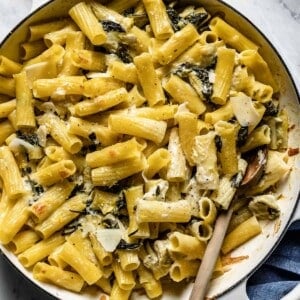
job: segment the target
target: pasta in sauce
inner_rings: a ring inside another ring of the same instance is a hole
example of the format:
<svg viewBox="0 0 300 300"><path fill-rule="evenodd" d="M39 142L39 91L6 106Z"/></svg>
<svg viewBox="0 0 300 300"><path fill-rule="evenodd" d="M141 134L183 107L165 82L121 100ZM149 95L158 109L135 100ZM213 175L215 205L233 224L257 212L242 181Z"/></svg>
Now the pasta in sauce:
<svg viewBox="0 0 300 300"><path fill-rule="evenodd" d="M18 63L5 56L0 56L0 176L2 181L0 208L0 241L14 252L23 266L32 270L35 279L54 284L74 292L83 292L87 286L94 286L114 299L128 299L135 289L142 289L150 299L163 295L162 282L166 280L177 282L188 279L193 281L213 230L218 211L229 208L247 168L247 158L252 151L262 152L267 149L266 166L261 180L240 194L213 276L223 275L222 256L261 233L260 219L275 219L280 213L274 186L289 170L285 153L288 141L288 121L286 113L279 107L278 94L279 88L269 67L259 52L259 46L218 16L213 17L203 7L193 5L182 7L175 2L168 4L160 0L114 0L105 6L98 1L81 2L72 7L67 17L29 26L29 38L20 46L23 52Z"/></svg>

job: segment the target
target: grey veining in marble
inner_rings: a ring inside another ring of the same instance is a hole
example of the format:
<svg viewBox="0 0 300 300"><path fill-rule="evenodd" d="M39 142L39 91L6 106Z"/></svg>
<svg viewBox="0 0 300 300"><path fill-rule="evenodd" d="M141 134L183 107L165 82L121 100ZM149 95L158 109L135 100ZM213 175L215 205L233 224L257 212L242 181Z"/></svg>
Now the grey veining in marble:
<svg viewBox="0 0 300 300"><path fill-rule="evenodd" d="M284 9L288 10L292 18L299 23L300 23L300 1L286 0L279 0L279 2L282 6Z"/></svg>
<svg viewBox="0 0 300 300"><path fill-rule="evenodd" d="M20 21L24 18L24 16L30 12L32 3L31 0L21 0L23 1L15 0L11 0L7 1L5 0L1 0L0 3L1 20L0 21L0 39L2 40L8 32L10 30Z"/></svg>
<svg viewBox="0 0 300 300"><path fill-rule="evenodd" d="M235 8L251 20L268 38L279 52L290 70L300 92L300 4L300 0L222 0ZM39 291L35 286L25 279L0 255L0 300L51 300L52 298ZM13 29L18 22L29 13L33 1L35 8L48 0L0 0L0 11L1 15L0 22L0 41L4 38L9 31ZM286 296L284 300L299 300L300 290L300 286L293 291L290 297Z"/></svg>

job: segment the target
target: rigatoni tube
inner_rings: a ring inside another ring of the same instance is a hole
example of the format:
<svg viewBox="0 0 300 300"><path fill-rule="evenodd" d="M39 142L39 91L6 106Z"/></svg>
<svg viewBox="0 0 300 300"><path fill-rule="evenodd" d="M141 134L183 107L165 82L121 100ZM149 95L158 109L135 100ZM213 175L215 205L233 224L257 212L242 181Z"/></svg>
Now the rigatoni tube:
<svg viewBox="0 0 300 300"><path fill-rule="evenodd" d="M137 117L129 115L110 115L109 120L109 127L114 131L118 133L130 135L147 139L152 141L158 144L162 141L165 135L167 127L167 123L164 121L160 121L152 120L147 118Z"/></svg>
<svg viewBox="0 0 300 300"><path fill-rule="evenodd" d="M72 160L63 160L41 169L31 175L31 179L36 182L42 185L49 186L61 181L66 178L74 174L76 170L76 166Z"/></svg>
<svg viewBox="0 0 300 300"><path fill-rule="evenodd" d="M223 105L226 103L229 92L231 85L232 78L235 61L235 53L236 53L234 49L229 49L224 47L220 47L217 51L217 63L215 73L215 80L213 86L213 90L212 101L216 104Z"/></svg>
<svg viewBox="0 0 300 300"><path fill-rule="evenodd" d="M162 0L143 0L143 3L150 21L151 27L153 31L154 35L157 39L163 39L161 40L167 39L173 34L173 30L168 16L166 10L166 8Z"/></svg>
<svg viewBox="0 0 300 300"><path fill-rule="evenodd" d="M34 266L33 271L33 277L38 280L44 282L50 282L56 285L75 292L80 292L84 285L84 281L82 277L76 273L70 271L66 271L58 267L49 265L43 262L39 262Z"/></svg>
<svg viewBox="0 0 300 300"><path fill-rule="evenodd" d="M0 117L1 119L7 117L11 112L15 110L16 106L16 99L14 99L12 100L0 103Z"/></svg>
<svg viewBox="0 0 300 300"><path fill-rule="evenodd" d="M174 262L171 267L169 273L172 280L176 282L179 282L185 279L196 276L197 272L199 268L200 262L199 260L189 260L179 259Z"/></svg>
<svg viewBox="0 0 300 300"><path fill-rule="evenodd" d="M209 131L207 134L199 135L194 138L194 144L192 157L195 165L197 166L197 170L195 175L198 185L200 189L211 189L209 190L217 189L219 184L219 176L217 162L217 151L215 143L215 134L213 131Z"/></svg>
<svg viewBox="0 0 300 300"><path fill-rule="evenodd" d="M26 267L30 267L34 265L36 263L43 260L45 258L51 253L58 247L64 243L65 239L66 238L59 233L54 235L53 235L47 239L43 240L40 241L29 248L18 256L18 258L22 265Z"/></svg>
<svg viewBox="0 0 300 300"><path fill-rule="evenodd" d="M94 168L102 166L109 165L132 158L137 157L141 155L140 145L135 138L130 139L130 140L112 145L104 148L98 151L93 152L86 154L86 161L88 165L92 168Z"/></svg>
<svg viewBox="0 0 300 300"><path fill-rule="evenodd" d="M1 243L6 244L8 244L20 230L25 224L28 219L29 214L27 210L28 196L23 196L22 198L18 199L8 212L8 213L4 215L1 219L0 226L0 239Z"/></svg>
<svg viewBox="0 0 300 300"><path fill-rule="evenodd" d="M34 112L33 101L33 97L31 89L29 87L26 72L22 71L21 73L14 75L16 90L16 107L17 127L18 129L27 128L34 128L36 124Z"/></svg>
<svg viewBox="0 0 300 300"><path fill-rule="evenodd" d="M191 166L195 164L192 158L192 156L194 145L194 138L199 134L198 127L198 119L197 115L189 112L182 112L178 111L176 115L176 119L178 122L178 131L180 143L185 156L185 157Z"/></svg>
<svg viewBox="0 0 300 300"><path fill-rule="evenodd" d="M7 78L3 76L0 76L0 94L8 95L9 96L14 97L15 95L15 82L14 78Z"/></svg>
<svg viewBox="0 0 300 300"><path fill-rule="evenodd" d="M215 130L221 141L221 146L218 152L223 174L234 175L238 170L238 164L236 144L237 129L235 125L228 122L222 121L218 121L215 125Z"/></svg>
<svg viewBox="0 0 300 300"><path fill-rule="evenodd" d="M134 287L136 283L135 284L135 280L131 271L126 271L122 269L120 263L117 261L115 259L112 265L114 272L115 277L117 282L121 289L126 290L132 290Z"/></svg>
<svg viewBox="0 0 300 300"><path fill-rule="evenodd" d="M168 165L170 161L170 154L168 150L163 148L159 148L154 152L147 158L147 167L144 172L144 175L149 179L151 178L160 171L160 170Z"/></svg>
<svg viewBox="0 0 300 300"><path fill-rule="evenodd" d="M179 137L178 128L175 127L171 129L169 140L168 149L170 159L170 163L168 164L167 173L167 180L171 182L182 182L186 179L187 173L187 167L186 160L180 141Z"/></svg>
<svg viewBox="0 0 300 300"><path fill-rule="evenodd" d="M172 202L166 202L153 200L143 200L141 199L137 201L136 216L138 223L149 222L188 222L191 217L191 208L189 202L185 200L181 200Z"/></svg>
<svg viewBox="0 0 300 300"><path fill-rule="evenodd" d="M61 256L64 261L68 264L90 285L96 283L102 276L103 275L99 269L74 246L69 242L65 242L63 246L61 252Z"/></svg>
<svg viewBox="0 0 300 300"><path fill-rule="evenodd" d="M240 62L244 65L248 67L254 75L256 80L265 84L270 85L271 85L275 93L276 92L277 92L279 88L277 83L276 82L268 65L258 52L257 50L253 50L249 49L250 50L245 50L240 53L239 58Z"/></svg>
<svg viewBox="0 0 300 300"><path fill-rule="evenodd" d="M249 49L253 50L257 50L258 46L242 34L236 29L227 23L219 17L214 17L211 21L209 26L211 30L217 34L217 36L224 40L225 43L239 51L247 50Z"/></svg>
<svg viewBox="0 0 300 300"><path fill-rule="evenodd" d="M26 229L28 230L24 230L17 233L8 245L9 249L15 254L19 254L23 252L32 246L38 241L40 240L40 237L34 230L30 229Z"/></svg>
<svg viewBox="0 0 300 300"><path fill-rule="evenodd" d="M169 239L170 243L169 250L172 253L178 254L182 254L185 258L190 260L197 259L202 259L205 251L206 246L205 242L201 241L197 238L177 231L173 231L169 236Z"/></svg>
<svg viewBox="0 0 300 300"><path fill-rule="evenodd" d="M223 254L226 254L257 235L261 233L262 229L255 216L253 216L242 223L227 235L226 235L221 249Z"/></svg>
<svg viewBox="0 0 300 300"><path fill-rule="evenodd" d="M83 76L62 76L57 78L45 79L38 79L33 82L33 93L34 97L38 98L53 97L54 99L59 96L74 95L82 95L84 91L84 83L87 79ZM61 98L56 98L59 99Z"/></svg>
<svg viewBox="0 0 300 300"><path fill-rule="evenodd" d="M12 75L20 72L22 68L22 66L18 63L6 57L7 56L0 55L0 74L6 76Z"/></svg>
<svg viewBox="0 0 300 300"><path fill-rule="evenodd" d="M91 100L84 100L78 103L74 106L74 111L76 115L80 116L84 116L94 114L99 112L104 111L117 105L128 100L128 94L125 88L119 88L121 89L112 90Z"/></svg>
<svg viewBox="0 0 300 300"><path fill-rule="evenodd" d="M36 202L32 203L34 204L29 207L29 212L32 218L35 223L39 223L46 219L53 212L67 199L76 184L66 181L64 181L55 185L54 185L45 191Z"/></svg>
<svg viewBox="0 0 300 300"><path fill-rule="evenodd" d="M79 27L85 35L86 35L93 45L100 45L106 42L106 35L104 30L103 29L101 24L96 17L93 12L90 6L84 2L80 2L69 10L69 14L74 21Z"/></svg>
<svg viewBox="0 0 300 300"><path fill-rule="evenodd" d="M138 157L119 162L111 165L104 166L92 169L91 173L92 181L95 186L111 186L120 180L142 171L146 166L146 161L144 157Z"/></svg>
<svg viewBox="0 0 300 300"><path fill-rule="evenodd" d="M82 146L82 141L77 137L69 132L67 126L63 120L53 114L45 114L39 121L40 124L46 124L49 128L50 134L55 141L59 144L68 152L72 154L79 152Z"/></svg>
<svg viewBox="0 0 300 300"><path fill-rule="evenodd" d="M36 232L45 239L52 235L54 232L58 231L74 219L79 216L80 212L84 209L86 205L85 203L87 196L83 194L79 194L66 201L59 207L46 219L35 227Z"/></svg>
<svg viewBox="0 0 300 300"><path fill-rule="evenodd" d="M177 32L162 45L157 51L156 56L159 62L163 65L168 64L174 60L187 49L196 42L199 37L199 35L194 25L188 23L184 28Z"/></svg>
<svg viewBox="0 0 300 300"><path fill-rule="evenodd" d="M6 192L9 199L15 199L19 197L23 194L25 193L25 189L21 176L20 172L15 159L12 153L8 147L7 146L4 146L0 147L0 173L4 186L5 192Z"/></svg>
<svg viewBox="0 0 300 300"><path fill-rule="evenodd" d="M206 109L205 105L204 104L196 92L191 85L184 81L176 75L171 75L168 81L166 81L163 87L174 99L177 103L187 103L187 106L190 111L198 115L202 114Z"/></svg>
<svg viewBox="0 0 300 300"><path fill-rule="evenodd" d="M152 60L152 56L148 53L142 53L141 55L134 57L134 61L137 71L138 78L143 89L146 98L150 106L158 105L164 104L166 99L161 84L161 82L156 74Z"/></svg>

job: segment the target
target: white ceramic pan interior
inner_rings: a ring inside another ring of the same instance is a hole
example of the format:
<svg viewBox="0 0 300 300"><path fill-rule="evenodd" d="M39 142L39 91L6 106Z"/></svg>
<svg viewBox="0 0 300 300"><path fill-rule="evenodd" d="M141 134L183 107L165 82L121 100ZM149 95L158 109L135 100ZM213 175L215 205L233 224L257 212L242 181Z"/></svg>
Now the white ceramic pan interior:
<svg viewBox="0 0 300 300"><path fill-rule="evenodd" d="M239 263L232 264L227 272L222 276L212 281L208 294L209 298L221 296L225 299L246 299L245 284L247 279L268 257L282 238L292 220L300 217L296 213L297 201L299 192L300 164L300 154L289 158L291 170L288 180L281 183L279 192L282 196L280 201L281 215L277 221L264 222L262 225L263 233L231 253L231 258L240 258ZM289 137L289 147L298 149L300 138L300 113L299 98L293 81L281 58L264 36L251 22L225 3L215 0L200 0L194 2L203 4L205 8L213 14L219 12L223 13L226 21L238 29L255 42L260 45L260 52L272 68L273 73L281 84L281 106L287 109L291 129ZM54 0L36 10L23 21L16 28L4 41L0 49L0 54L4 54L12 59L17 59L18 55L19 43L25 40L28 25L35 22L56 17L67 14L68 9L81 0ZM50 285L38 282L33 279L31 273L24 269L15 256L1 245L0 248L11 263L28 278L43 290L57 298L65 300L76 300L99 299L99 294L75 294ZM162 300L188 299L191 291L192 284L187 284L167 286ZM143 296L134 294L132 299L147 299Z"/></svg>

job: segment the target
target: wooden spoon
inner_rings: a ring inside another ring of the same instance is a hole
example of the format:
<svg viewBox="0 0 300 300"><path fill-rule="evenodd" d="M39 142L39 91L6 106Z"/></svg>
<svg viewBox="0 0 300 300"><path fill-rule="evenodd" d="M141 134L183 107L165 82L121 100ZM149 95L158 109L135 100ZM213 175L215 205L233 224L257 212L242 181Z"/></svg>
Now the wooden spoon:
<svg viewBox="0 0 300 300"><path fill-rule="evenodd" d="M192 300L204 300L212 274L215 267L216 262L219 255L222 244L233 212L232 203L227 211L222 211L219 215L216 221L215 226L212 237L209 242L206 249L196 277L192 292L189 299ZM267 150L262 150L257 152L255 156L251 157L243 179L241 183L241 188L251 185L252 182L257 182L262 176L264 167L266 163L266 158ZM235 197L239 194L237 190Z"/></svg>
<svg viewBox="0 0 300 300"><path fill-rule="evenodd" d="M233 211L232 207L228 207L230 208L226 211L221 212L216 221L215 226L212 237L209 242L206 249L198 271L196 279L193 288L192 292L189 299L192 300L204 300L208 287L209 282L212 274L222 245Z"/></svg>
<svg viewBox="0 0 300 300"><path fill-rule="evenodd" d="M267 148L265 147L260 149L253 155L253 154L248 157L247 162L248 160L248 165L245 174L241 183L241 188L243 189L252 185L256 184L261 178L263 174L265 163L266 165L267 153Z"/></svg>

